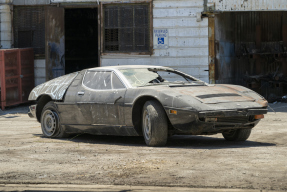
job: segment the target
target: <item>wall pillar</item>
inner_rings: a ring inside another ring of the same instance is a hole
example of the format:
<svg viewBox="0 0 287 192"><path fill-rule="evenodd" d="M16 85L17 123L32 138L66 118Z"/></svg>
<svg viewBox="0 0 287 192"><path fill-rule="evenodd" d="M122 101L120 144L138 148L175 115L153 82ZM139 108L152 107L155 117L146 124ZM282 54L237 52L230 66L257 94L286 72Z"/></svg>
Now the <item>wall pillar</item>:
<svg viewBox="0 0 287 192"><path fill-rule="evenodd" d="M209 83L214 84L215 84L215 22L214 15L209 15L208 20L208 29L209 47Z"/></svg>
<svg viewBox="0 0 287 192"><path fill-rule="evenodd" d="M10 5L6 4L0 4L0 41L1 49L7 49L12 48L12 15L10 7Z"/></svg>

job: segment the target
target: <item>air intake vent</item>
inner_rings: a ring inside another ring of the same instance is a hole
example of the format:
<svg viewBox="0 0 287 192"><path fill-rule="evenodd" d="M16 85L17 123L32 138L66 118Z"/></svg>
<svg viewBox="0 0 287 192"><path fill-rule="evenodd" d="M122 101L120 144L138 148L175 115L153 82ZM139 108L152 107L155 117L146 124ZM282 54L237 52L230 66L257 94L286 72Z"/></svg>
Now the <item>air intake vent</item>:
<svg viewBox="0 0 287 192"><path fill-rule="evenodd" d="M249 118L248 116L244 116L242 117L219 117L217 118L217 122L233 123L247 123L249 122Z"/></svg>
<svg viewBox="0 0 287 192"><path fill-rule="evenodd" d="M222 94L211 94L203 95L195 96L201 99L204 99L218 97L227 97L242 96L238 94L228 93L224 93Z"/></svg>

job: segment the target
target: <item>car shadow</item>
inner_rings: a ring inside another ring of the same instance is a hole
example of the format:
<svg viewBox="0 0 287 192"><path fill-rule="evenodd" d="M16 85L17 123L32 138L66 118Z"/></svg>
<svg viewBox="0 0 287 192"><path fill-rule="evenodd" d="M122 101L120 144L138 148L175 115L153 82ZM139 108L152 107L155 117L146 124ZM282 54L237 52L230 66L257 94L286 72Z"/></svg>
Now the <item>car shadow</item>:
<svg viewBox="0 0 287 192"><path fill-rule="evenodd" d="M16 118L20 116L8 116L0 115L0 118L8 118L6 119Z"/></svg>
<svg viewBox="0 0 287 192"><path fill-rule="evenodd" d="M274 143L260 142L248 140L246 141L227 141L223 138L210 137L206 136L174 136L170 138L169 139L166 146L168 147L179 148L185 147L186 148L208 149L212 149L231 148L242 148L257 147L276 146L276 144Z"/></svg>
<svg viewBox="0 0 287 192"><path fill-rule="evenodd" d="M4 111L0 109L0 116L15 114L27 114L28 112L29 106L33 104L33 102L27 102L29 103L17 104L19 105L10 106L6 107Z"/></svg>
<svg viewBox="0 0 287 192"><path fill-rule="evenodd" d="M180 148L203 149L213 149L236 148L244 148L257 147L276 146L276 144L272 143L260 142L247 140L247 141L238 142L232 141L227 141L223 138L219 138L204 136L190 136L179 135L168 138L167 144L163 147L168 148ZM104 136L84 134L80 134L69 138L54 138L60 140L67 140L78 143L102 144L109 145L134 146L145 146L147 147L143 138L144 137L126 136ZM34 135L38 137L43 135Z"/></svg>
<svg viewBox="0 0 287 192"><path fill-rule="evenodd" d="M47 188L46 186L47 190L32 190L22 189L16 191L19 192L75 192L75 190L71 189L73 190L61 190L53 189L53 187L51 187L51 190L48 186ZM105 188L97 188L94 190L83 190L81 187L80 191L85 192L103 191L116 192L130 192L135 191L133 190L128 189L124 190L120 189L119 190L113 189L107 190L106 186ZM138 190L134 190L136 191L138 191ZM24 188L26 187L21 187ZM107 187L109 187L108 185ZM2 192L1 190L0 192Z"/></svg>

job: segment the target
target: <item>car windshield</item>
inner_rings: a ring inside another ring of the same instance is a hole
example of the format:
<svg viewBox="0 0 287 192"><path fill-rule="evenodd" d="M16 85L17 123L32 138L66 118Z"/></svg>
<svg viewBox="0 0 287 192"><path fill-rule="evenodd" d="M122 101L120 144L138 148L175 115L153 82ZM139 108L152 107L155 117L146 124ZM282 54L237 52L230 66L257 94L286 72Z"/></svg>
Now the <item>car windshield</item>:
<svg viewBox="0 0 287 192"><path fill-rule="evenodd" d="M126 78L133 87L146 86L153 85L168 84L177 83L181 83L181 84L194 82L195 80L190 78L190 77L184 75L177 71L169 70L162 68L153 68L155 69L147 68L135 68L131 69L121 69L120 71Z"/></svg>

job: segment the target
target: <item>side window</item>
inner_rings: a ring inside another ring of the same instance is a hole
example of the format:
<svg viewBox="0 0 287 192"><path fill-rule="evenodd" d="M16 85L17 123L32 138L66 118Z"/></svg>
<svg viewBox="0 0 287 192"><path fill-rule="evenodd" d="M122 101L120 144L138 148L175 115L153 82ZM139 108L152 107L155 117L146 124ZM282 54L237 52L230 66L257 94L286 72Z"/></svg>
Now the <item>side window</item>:
<svg viewBox="0 0 287 192"><path fill-rule="evenodd" d="M111 72L99 71L87 71L87 72L84 79L83 84L89 88L94 89L111 89Z"/></svg>
<svg viewBox="0 0 287 192"><path fill-rule="evenodd" d="M115 73L112 73L112 88L115 89L121 89L125 88L125 87Z"/></svg>

